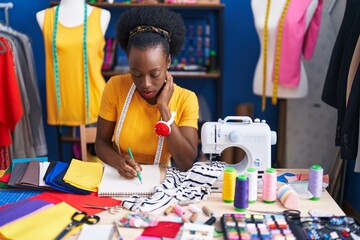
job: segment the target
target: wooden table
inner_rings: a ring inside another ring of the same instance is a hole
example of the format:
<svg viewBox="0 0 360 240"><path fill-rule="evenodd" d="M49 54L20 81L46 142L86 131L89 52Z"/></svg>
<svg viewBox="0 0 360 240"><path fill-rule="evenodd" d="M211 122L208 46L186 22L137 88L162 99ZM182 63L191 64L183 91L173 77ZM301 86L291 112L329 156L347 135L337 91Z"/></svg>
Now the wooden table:
<svg viewBox="0 0 360 240"><path fill-rule="evenodd" d="M311 209L315 209L333 213L334 215L341 216L345 214L329 194L327 191L323 191L320 201L314 201L305 199L301 199L299 209L302 216L309 216L307 212ZM215 223L216 230L219 226L219 218L225 213L240 213L235 211L233 204L223 202L221 193L211 193L206 201L204 200L196 204L198 207L207 206L214 214L217 219L217 223ZM249 204L247 213L252 213L251 210L282 211L285 209L278 200L273 204L267 204L262 201L260 193L255 204ZM118 214L111 214L106 211L98 214L101 218L100 222L97 224L111 224L115 221L120 219L124 215L130 211L123 209ZM142 234L143 229L125 228L120 227L119 229L123 239L135 239ZM286 172L295 173L308 173L308 169L277 169L278 176ZM158 215L160 220L169 220L170 217L174 218L174 216L164 216L163 212L167 208L165 207L158 209L151 213ZM205 222L209 217L202 213L197 217L197 222ZM76 239L75 234L66 239Z"/></svg>

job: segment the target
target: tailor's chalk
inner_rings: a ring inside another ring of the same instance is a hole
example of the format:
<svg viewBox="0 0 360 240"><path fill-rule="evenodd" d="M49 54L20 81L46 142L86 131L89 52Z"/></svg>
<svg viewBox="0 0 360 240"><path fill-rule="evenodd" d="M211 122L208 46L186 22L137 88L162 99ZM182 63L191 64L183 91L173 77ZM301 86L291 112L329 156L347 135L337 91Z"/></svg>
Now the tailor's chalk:
<svg viewBox="0 0 360 240"><path fill-rule="evenodd" d="M167 207L164 212L164 215L168 215L173 212L174 208L174 207L175 206L171 205Z"/></svg>
<svg viewBox="0 0 360 240"><path fill-rule="evenodd" d="M210 217L213 216L213 213L208 207L204 206L203 205L202 210L206 215Z"/></svg>
<svg viewBox="0 0 360 240"><path fill-rule="evenodd" d="M198 214L197 212L193 212L189 219L190 221L190 222L194 223L196 221Z"/></svg>
<svg viewBox="0 0 360 240"><path fill-rule="evenodd" d="M213 216L212 216L205 222L203 223L206 225L211 225L215 223L216 222L216 218Z"/></svg>

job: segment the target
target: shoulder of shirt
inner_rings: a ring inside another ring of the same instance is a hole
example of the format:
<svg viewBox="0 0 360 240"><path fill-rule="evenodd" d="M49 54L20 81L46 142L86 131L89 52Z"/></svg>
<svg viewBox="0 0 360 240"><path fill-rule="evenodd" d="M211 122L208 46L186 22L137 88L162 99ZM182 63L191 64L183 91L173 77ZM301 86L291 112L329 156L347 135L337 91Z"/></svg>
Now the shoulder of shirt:
<svg viewBox="0 0 360 240"><path fill-rule="evenodd" d="M116 85L129 86L134 82L132 80L130 74L120 74L112 77L108 80L108 84Z"/></svg>
<svg viewBox="0 0 360 240"><path fill-rule="evenodd" d="M186 88L180 87L179 85L175 84L174 87L174 91L179 94L188 96L191 95L196 95L194 91L193 93L193 91Z"/></svg>

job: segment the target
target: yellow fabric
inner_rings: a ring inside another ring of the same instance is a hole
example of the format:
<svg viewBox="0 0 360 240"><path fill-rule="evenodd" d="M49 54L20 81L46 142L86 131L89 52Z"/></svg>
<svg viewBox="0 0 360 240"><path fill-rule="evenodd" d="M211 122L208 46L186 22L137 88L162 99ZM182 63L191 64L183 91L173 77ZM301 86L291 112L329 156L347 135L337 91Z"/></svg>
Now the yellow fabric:
<svg viewBox="0 0 360 240"><path fill-rule="evenodd" d="M7 170L0 170L0 177L2 177L6 171Z"/></svg>
<svg viewBox="0 0 360 240"><path fill-rule="evenodd" d="M84 162L73 158L64 176L63 180L68 183L76 187L97 193L99 184L100 184L103 172L103 166L101 163L91 162Z"/></svg>
<svg viewBox="0 0 360 240"><path fill-rule="evenodd" d="M55 239L59 233L63 231L66 226L71 222L71 217L77 210L71 206L64 202L63 202L56 205L35 213L27 217L25 217L0 227L0 238L6 239L27 240L32 239L43 240Z"/></svg>
<svg viewBox="0 0 360 240"><path fill-rule="evenodd" d="M127 154L128 147L130 147L136 160L141 163L152 164L154 160L158 139L154 131L154 126L160 119L160 113L156 105L151 105L146 102L137 91L135 91L123 124L119 140L121 152ZM128 92L133 82L130 74L113 76L108 82L104 90L99 116L109 121L118 122ZM170 111L176 111L175 122L178 127L186 126L198 128L199 107L197 98L194 92L188 90L180 87L174 84L174 92L169 104ZM170 157L170 153L166 145L166 136L165 139L160 162L160 164L167 164ZM114 130L116 132L117 123Z"/></svg>
<svg viewBox="0 0 360 240"><path fill-rule="evenodd" d="M87 124L96 122L100 105L102 92L105 85L105 81L101 73L101 69L103 61L105 41L100 24L101 9L94 7L88 18L87 37L87 44L89 83L89 109L90 121L87 122L85 103L85 89L83 51L83 24L75 27L65 27L58 21L57 40L57 50L59 74L60 96L61 100L60 115L59 117L56 96L55 80L53 59L52 46L53 27L54 23L55 7L46 9L43 29L43 33L45 49L46 65L46 82L47 114L48 124L53 125L60 125L77 126L83 124Z"/></svg>

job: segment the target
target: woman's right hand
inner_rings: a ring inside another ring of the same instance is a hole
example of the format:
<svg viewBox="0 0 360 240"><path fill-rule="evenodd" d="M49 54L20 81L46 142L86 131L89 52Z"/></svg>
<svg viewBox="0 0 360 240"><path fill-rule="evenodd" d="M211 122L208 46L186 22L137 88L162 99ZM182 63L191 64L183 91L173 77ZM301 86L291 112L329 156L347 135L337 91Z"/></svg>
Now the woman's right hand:
<svg viewBox="0 0 360 240"><path fill-rule="evenodd" d="M116 167L117 168L120 175L126 178L131 179L137 177L137 171L141 172L142 170L141 166L136 162L135 161L134 159L130 158L130 156L124 155L126 156L122 156L122 158L118 163Z"/></svg>

